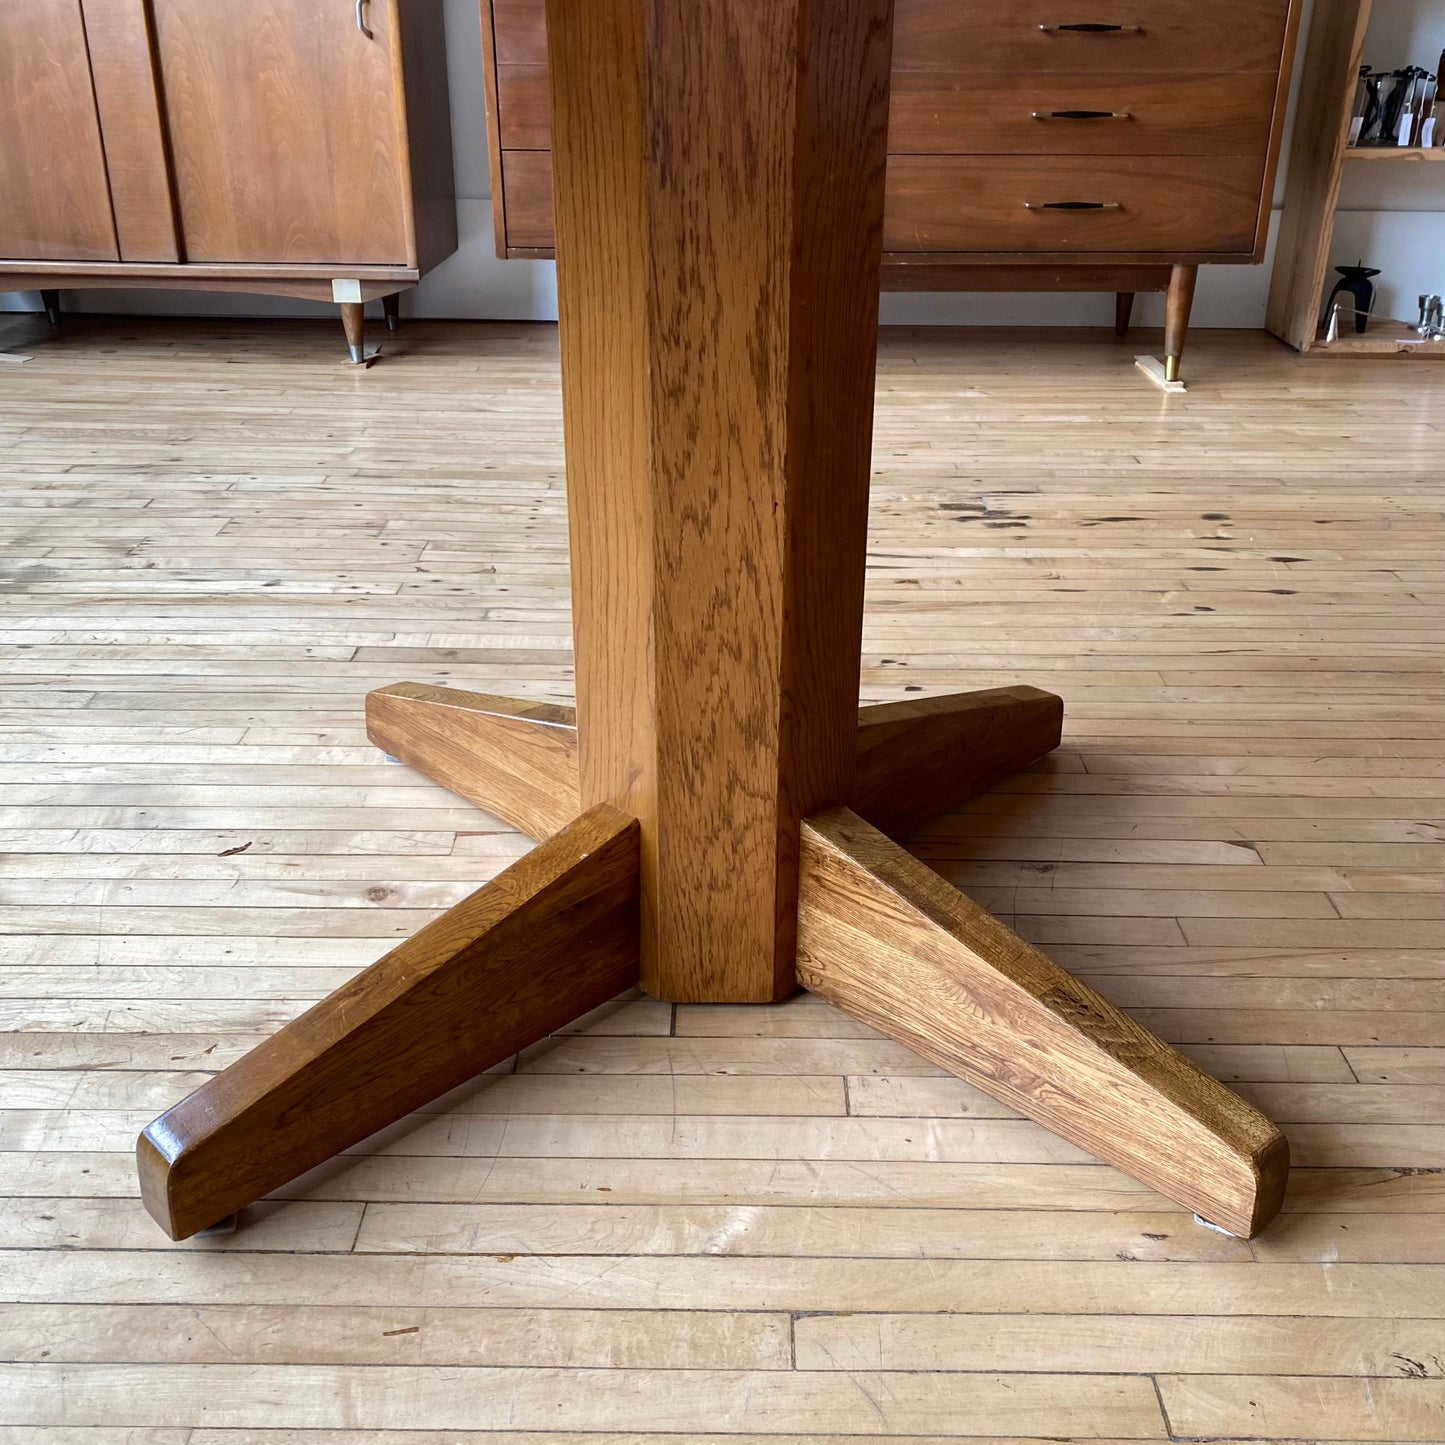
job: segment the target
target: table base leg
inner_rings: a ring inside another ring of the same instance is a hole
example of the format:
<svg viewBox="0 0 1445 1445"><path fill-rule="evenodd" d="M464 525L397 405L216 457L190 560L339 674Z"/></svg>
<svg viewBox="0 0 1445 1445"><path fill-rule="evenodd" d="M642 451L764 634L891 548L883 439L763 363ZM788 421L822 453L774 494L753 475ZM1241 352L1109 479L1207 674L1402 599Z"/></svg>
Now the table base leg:
<svg viewBox="0 0 1445 1445"><path fill-rule="evenodd" d="M394 756L543 841L532 853L154 1122L139 1139L145 1204L173 1238L188 1237L632 986L639 978L640 823L607 803L579 812L578 741L572 709L402 683L368 697L368 735ZM1015 687L866 707L860 711L856 783L847 802L812 815L802 823L797 968L803 986L1232 1233L1252 1237L1279 1211L1288 1167L1288 1143L1264 1116L1030 946L879 830L908 831L1052 750L1059 742L1063 703L1039 689Z"/></svg>
<svg viewBox="0 0 1445 1445"><path fill-rule="evenodd" d="M585 814L155 1120L137 1141L143 1203L175 1240L196 1234L635 985L638 977L638 823L604 804Z"/></svg>

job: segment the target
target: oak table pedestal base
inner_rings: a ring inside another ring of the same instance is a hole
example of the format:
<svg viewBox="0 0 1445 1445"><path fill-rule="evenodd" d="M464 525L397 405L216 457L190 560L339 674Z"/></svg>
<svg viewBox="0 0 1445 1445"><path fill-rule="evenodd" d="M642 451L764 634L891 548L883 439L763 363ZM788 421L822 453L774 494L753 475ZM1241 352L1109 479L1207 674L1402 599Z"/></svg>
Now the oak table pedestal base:
<svg viewBox="0 0 1445 1445"><path fill-rule="evenodd" d="M1236 1235L1255 1235L1281 1207L1288 1146L1269 1121L968 900L891 840L1058 746L1061 701L1028 686L858 708L892 17L890 0L549 0L559 304L577 699L574 710L404 683L368 699L368 735L390 754L540 840L533 852L154 1122L138 1145L146 1206L173 1238L194 1234L635 984L668 1001L768 1004L805 987Z"/></svg>
<svg viewBox="0 0 1445 1445"><path fill-rule="evenodd" d="M604 803L551 831L578 796L578 744L571 709L404 683L368 698L368 735L392 755L543 841L537 849L158 1119L140 1136L140 1174L146 1207L173 1238L195 1234L636 984L640 971L638 822ZM1286 1141L1262 1116L1028 945L865 820L912 827L1049 752L1059 741L1063 704L1049 693L1018 687L863 708L859 714L859 779L849 799L806 818L801 829L797 968L800 984L1236 1234L1252 1236L1278 1211L1289 1162Z"/></svg>

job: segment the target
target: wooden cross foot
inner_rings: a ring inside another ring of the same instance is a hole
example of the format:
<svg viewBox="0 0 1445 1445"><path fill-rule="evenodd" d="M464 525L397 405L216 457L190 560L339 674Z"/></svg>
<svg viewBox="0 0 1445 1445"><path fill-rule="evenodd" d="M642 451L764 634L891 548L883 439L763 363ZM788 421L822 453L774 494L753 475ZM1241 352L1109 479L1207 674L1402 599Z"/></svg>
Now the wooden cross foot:
<svg viewBox="0 0 1445 1445"><path fill-rule="evenodd" d="M571 709L404 683L368 698L368 733L378 746L541 841L538 848L156 1120L139 1138L139 1165L146 1207L174 1239L201 1231L637 983L640 963L640 823L605 802L569 819L579 805L578 740ZM908 829L1050 751L1059 741L1063 705L1053 695L1022 686L861 709L856 783L847 801L805 818L799 838L797 980L806 988L1235 1234L1253 1236L1279 1210L1288 1164L1287 1143L1268 1120L1019 938L865 820Z"/></svg>

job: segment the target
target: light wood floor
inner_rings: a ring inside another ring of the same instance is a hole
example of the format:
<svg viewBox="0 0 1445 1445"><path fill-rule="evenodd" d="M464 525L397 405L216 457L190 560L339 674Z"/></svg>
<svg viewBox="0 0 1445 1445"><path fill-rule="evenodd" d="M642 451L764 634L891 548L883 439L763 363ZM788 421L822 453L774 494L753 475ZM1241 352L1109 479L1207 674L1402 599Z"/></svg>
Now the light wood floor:
<svg viewBox="0 0 1445 1445"><path fill-rule="evenodd" d="M867 700L1024 680L1062 692L1069 707L1062 753L917 838L920 855L1284 1123L1299 1165L1283 1218L1253 1246L1204 1230L1163 1200L809 997L769 1010L624 1002L262 1206L232 1239L168 1246L135 1202L131 1140L154 1114L523 851L520 837L371 751L360 727L364 691L406 677L561 700L571 688L555 334L547 327L410 325L369 374L340 366L335 326L69 321L60 341L12 317L0 341L35 358L0 370L5 845L0 890L0 1291L0 1441L5 1445L620 1445L863 1439L1440 1441L1445 1435L1445 829L1445 565L1445 367L1297 358L1263 336L1201 333L1190 351L1191 394L1167 401L1131 368L1138 345L1067 333L891 333L883 339L864 691Z"/></svg>

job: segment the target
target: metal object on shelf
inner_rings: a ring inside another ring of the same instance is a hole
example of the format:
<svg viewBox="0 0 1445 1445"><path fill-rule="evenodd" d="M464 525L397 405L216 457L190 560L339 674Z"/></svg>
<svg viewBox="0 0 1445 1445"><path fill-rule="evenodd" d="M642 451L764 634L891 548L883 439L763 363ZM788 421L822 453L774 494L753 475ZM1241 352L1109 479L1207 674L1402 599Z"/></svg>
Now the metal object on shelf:
<svg viewBox="0 0 1445 1445"><path fill-rule="evenodd" d="M1352 299L1356 334L1364 334L1375 306L1376 292L1372 279L1381 273L1378 269L1364 266L1361 261L1352 266L1339 266L1335 268L1340 277L1325 304L1325 315L1322 325L1331 322L1341 303L1337 299L1343 293Z"/></svg>
<svg viewBox="0 0 1445 1445"><path fill-rule="evenodd" d="M1420 294L1419 299L1420 314L1416 329L1422 339L1432 341L1445 340L1445 309L1442 309L1442 297L1438 294Z"/></svg>

